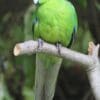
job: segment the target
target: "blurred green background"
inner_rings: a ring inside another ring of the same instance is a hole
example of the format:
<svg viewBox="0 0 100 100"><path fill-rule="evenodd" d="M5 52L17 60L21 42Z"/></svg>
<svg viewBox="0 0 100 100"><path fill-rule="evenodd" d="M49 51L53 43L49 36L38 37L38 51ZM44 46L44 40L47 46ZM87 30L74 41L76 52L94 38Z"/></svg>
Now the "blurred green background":
<svg viewBox="0 0 100 100"><path fill-rule="evenodd" d="M32 6L33 4L32 0L0 0L0 100L34 100L34 83L35 63L35 55L24 55L17 57L16 58L13 54L13 48L16 43L25 41L26 40L32 39L32 30L31 28L32 24L32 20L31 16L34 11L35 7ZM56 88L56 92L55 95L54 100L94 100L93 94L92 94L88 79L85 70L82 66L82 65L78 64L68 61L64 60L60 71ZM72 49L87 54L88 43L89 41L93 41L96 43L100 43L100 1L98 0L70 0L73 4L75 7L77 12L79 25L77 34L75 42L73 44Z"/></svg>

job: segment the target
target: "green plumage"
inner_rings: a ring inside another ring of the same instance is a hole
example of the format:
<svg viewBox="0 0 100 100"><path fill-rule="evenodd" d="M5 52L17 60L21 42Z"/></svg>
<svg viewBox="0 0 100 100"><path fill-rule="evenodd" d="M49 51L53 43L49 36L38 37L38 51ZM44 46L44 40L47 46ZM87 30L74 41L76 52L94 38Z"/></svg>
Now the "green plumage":
<svg viewBox="0 0 100 100"><path fill-rule="evenodd" d="M34 39L36 40L40 38L45 41L49 43L50 43L54 44L59 43L64 46L68 46L72 40L71 41L73 35L77 30L77 18L75 10L73 6L69 1L63 0L40 0L38 5L36 11L33 16L35 16L33 20L34 32ZM61 65L62 59L63 58L59 58L52 55L42 54L38 53L36 57L36 65L35 88L35 100L52 100L54 95L55 87L56 82L58 74Z"/></svg>
<svg viewBox="0 0 100 100"><path fill-rule="evenodd" d="M76 31L77 29L77 19L74 7L73 6L70 2L63 0L47 0L49 1L45 1L45 3L44 3L38 8L36 13L38 22L36 26L35 25L35 30L34 34L35 38L39 38L39 37L46 41L51 43L55 43L60 42L62 45L67 46L70 41L74 28L75 28Z"/></svg>

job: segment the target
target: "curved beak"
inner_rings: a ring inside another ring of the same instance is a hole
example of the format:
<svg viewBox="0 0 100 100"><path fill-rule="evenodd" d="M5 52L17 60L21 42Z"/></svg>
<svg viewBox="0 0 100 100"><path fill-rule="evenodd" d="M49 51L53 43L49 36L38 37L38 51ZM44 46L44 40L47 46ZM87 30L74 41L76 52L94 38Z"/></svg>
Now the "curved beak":
<svg viewBox="0 0 100 100"><path fill-rule="evenodd" d="M33 2L35 5L39 3L39 0L33 0Z"/></svg>

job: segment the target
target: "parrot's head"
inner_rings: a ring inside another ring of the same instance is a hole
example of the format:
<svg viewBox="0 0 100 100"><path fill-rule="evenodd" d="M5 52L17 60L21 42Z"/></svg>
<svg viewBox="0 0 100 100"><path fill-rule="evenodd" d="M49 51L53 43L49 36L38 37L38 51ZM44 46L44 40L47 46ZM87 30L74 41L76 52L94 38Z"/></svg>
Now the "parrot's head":
<svg viewBox="0 0 100 100"><path fill-rule="evenodd" d="M40 4L40 5L45 3L47 0L33 0L33 3L36 5Z"/></svg>

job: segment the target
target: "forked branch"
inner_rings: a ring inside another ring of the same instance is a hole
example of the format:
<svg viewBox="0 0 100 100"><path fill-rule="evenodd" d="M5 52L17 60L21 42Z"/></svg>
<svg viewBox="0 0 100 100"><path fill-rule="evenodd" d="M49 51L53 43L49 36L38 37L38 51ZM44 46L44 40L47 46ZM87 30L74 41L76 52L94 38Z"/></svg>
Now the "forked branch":
<svg viewBox="0 0 100 100"><path fill-rule="evenodd" d="M89 47L88 50L89 54L88 55L77 52L64 47L61 47L60 51L60 55L58 52L57 47L51 44L44 42L42 47L40 48L38 48L38 42L36 41L31 40L29 41L24 41L26 42L16 44L14 48L14 55L16 56L24 54L31 54L39 52L44 53L45 53L61 57L65 59L68 59L75 62L82 64L86 67L87 71L86 69L90 82L91 86L93 90L93 92L95 96L96 100L100 100L100 94L99 96L100 90L100 63L98 55L99 51L99 47L100 47L99 45L94 45L94 43L92 42L89 43Z"/></svg>

